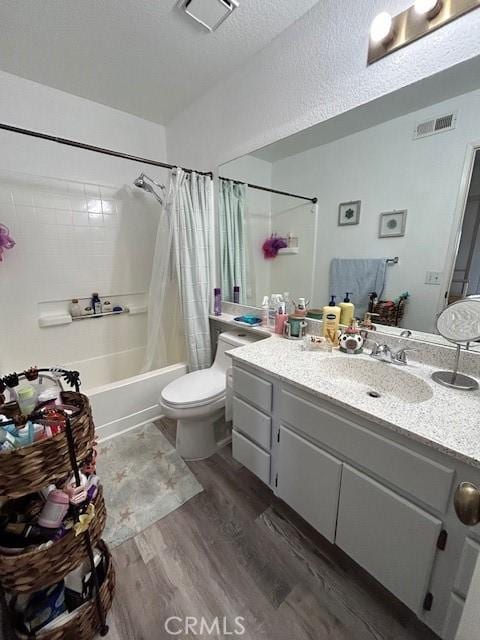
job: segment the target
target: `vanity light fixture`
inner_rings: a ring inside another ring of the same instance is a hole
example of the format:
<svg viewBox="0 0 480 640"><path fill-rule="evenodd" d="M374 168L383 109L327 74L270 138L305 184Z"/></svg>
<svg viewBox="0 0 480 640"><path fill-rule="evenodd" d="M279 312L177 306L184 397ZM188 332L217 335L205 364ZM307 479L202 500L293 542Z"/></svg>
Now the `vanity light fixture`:
<svg viewBox="0 0 480 640"><path fill-rule="evenodd" d="M368 57L368 65L380 59L441 27L475 9L480 8L480 0L415 0L414 4L408 9L393 17L386 11L379 13L371 23Z"/></svg>
<svg viewBox="0 0 480 640"><path fill-rule="evenodd" d="M381 43L386 44L391 41L394 35L393 28L393 21L392 16L387 12L385 11L378 14L373 21L370 28L370 37L372 42L376 44Z"/></svg>
<svg viewBox="0 0 480 640"><path fill-rule="evenodd" d="M438 15L438 13L442 10L443 4L443 0L416 0L414 7L415 12L420 16L424 16L428 19L431 19Z"/></svg>

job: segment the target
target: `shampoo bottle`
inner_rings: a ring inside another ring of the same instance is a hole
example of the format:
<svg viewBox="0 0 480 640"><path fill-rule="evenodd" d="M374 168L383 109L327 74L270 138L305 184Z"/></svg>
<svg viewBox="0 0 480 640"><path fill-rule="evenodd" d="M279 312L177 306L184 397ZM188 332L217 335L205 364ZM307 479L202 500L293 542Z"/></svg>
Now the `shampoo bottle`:
<svg viewBox="0 0 480 640"><path fill-rule="evenodd" d="M349 297L351 293L347 292L345 296L344 301L339 305L341 310L340 320L340 324L347 326L350 326L352 320L354 316L355 308Z"/></svg>
<svg viewBox="0 0 480 640"><path fill-rule="evenodd" d="M336 305L335 301L336 297L332 295L329 305L323 306L323 336L327 338L332 344L337 345L338 343L338 331L339 327L341 310L339 306Z"/></svg>

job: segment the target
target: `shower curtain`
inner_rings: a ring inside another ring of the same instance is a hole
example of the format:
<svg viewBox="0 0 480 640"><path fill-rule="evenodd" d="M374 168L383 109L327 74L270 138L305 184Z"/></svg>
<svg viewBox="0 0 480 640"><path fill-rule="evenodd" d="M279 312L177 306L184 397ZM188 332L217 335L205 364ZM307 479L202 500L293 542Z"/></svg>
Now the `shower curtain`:
<svg viewBox="0 0 480 640"><path fill-rule="evenodd" d="M220 249L222 276L222 295L228 300L233 300L233 286L240 286L240 294L239 303L246 304L247 297L246 252L246 227L245 223L246 201L246 185L235 183L230 180L220 180L220 186L219 211Z"/></svg>
<svg viewBox="0 0 480 640"><path fill-rule="evenodd" d="M183 171L178 167L171 171L158 230L149 295L148 334L145 370L161 366L172 357L171 335L182 327L187 361L191 372L211 365L211 349L209 319L211 294L215 269L214 258L214 229L213 186L211 177Z"/></svg>

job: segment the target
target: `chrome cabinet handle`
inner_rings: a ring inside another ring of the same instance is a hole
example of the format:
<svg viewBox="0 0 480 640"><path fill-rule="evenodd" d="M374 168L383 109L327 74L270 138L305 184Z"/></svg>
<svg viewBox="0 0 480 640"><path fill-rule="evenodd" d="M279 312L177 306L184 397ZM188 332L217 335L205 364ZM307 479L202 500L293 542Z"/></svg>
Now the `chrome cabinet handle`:
<svg viewBox="0 0 480 640"><path fill-rule="evenodd" d="M469 482L462 482L457 488L454 497L454 505L456 513L461 522L468 526L474 526L480 523L480 489L475 485Z"/></svg>

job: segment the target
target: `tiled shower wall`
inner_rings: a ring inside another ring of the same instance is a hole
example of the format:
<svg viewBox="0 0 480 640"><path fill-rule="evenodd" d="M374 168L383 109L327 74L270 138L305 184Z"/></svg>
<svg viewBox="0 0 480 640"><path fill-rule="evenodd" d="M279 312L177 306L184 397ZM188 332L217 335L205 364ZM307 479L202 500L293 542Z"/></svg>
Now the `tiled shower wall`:
<svg viewBox="0 0 480 640"><path fill-rule="evenodd" d="M86 298L95 290L102 296L125 296L147 292L150 280L151 266L160 207L154 200L127 185L108 186L4 173L0 178L0 222L8 226L17 244L4 254L4 261L0 263L0 371L4 373L34 364L41 366L72 363L82 368L79 363L111 354L123 354L121 371L112 370L107 377L113 380L138 373L146 338L146 314L114 316L93 320L84 320L63 326L40 328L38 324L39 313L47 302L60 302L66 308L71 297ZM95 379L94 384L111 381Z"/></svg>

